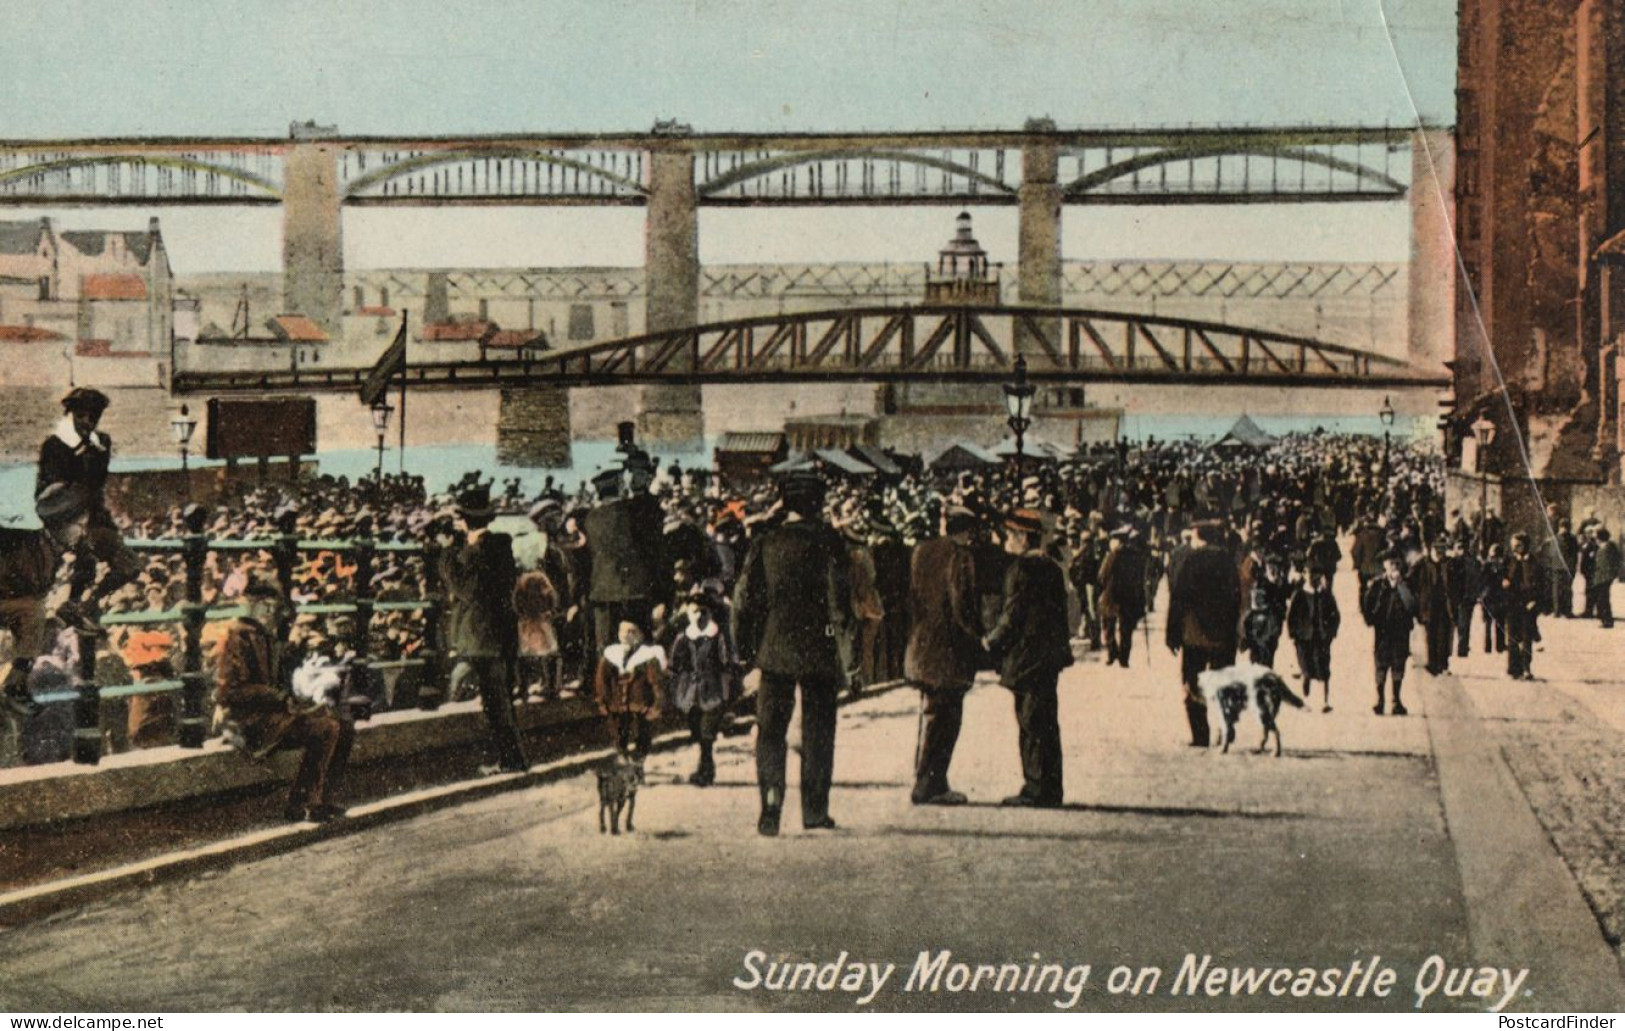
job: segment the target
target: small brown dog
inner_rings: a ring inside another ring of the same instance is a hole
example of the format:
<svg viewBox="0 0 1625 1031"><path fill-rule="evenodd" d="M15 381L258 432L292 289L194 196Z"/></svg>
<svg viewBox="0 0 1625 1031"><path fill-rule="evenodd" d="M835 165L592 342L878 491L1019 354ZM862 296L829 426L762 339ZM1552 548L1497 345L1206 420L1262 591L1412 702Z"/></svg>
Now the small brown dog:
<svg viewBox="0 0 1625 1031"><path fill-rule="evenodd" d="M628 833L634 832L633 819L637 789L643 778L643 761L618 754L609 764L599 767L596 771L599 799L599 820L601 833L620 834L620 818L624 807L626 816L626 829Z"/></svg>

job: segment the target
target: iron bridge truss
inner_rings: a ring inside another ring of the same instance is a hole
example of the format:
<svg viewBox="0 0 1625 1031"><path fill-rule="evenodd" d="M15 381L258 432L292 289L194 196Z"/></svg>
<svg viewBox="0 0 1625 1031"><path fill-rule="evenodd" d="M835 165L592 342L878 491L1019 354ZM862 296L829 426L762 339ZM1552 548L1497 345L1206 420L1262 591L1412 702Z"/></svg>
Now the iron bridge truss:
<svg viewBox="0 0 1625 1031"><path fill-rule="evenodd" d="M590 386L625 384L788 384L832 381L1002 383L1011 379L1015 354L1025 355L1030 380L1050 384L1116 383L1392 389L1444 387L1449 379L1389 357L1306 338L1215 323L1081 309L1018 307L907 306L831 310L740 319L639 336L524 358L408 364L407 383L443 387L543 385ZM369 373L365 368L304 368L256 372L176 372L172 386L177 393L356 390Z"/></svg>
<svg viewBox="0 0 1625 1031"><path fill-rule="evenodd" d="M423 138L337 137L297 141L265 138L0 141L0 206L88 206L168 204L279 204L284 190L284 157L293 146L322 146L336 154L339 200L346 205L639 205L647 202L651 151L679 151L693 155L696 202L703 206L895 205L1002 205L1019 203L1026 154L1053 151L1060 200L1072 205L1381 201L1402 199L1408 191L1413 127L1275 127L863 134L705 135L664 132L625 135L436 137Z"/></svg>

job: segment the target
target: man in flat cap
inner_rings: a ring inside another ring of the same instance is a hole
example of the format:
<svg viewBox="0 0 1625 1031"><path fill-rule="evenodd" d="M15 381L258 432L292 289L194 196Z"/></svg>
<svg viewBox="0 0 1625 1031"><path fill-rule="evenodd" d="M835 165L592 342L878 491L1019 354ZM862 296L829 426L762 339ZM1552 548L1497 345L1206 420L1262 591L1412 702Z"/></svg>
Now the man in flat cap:
<svg viewBox="0 0 1625 1031"><path fill-rule="evenodd" d="M1042 514L1030 509L1017 509L1006 522L1005 552L1013 558L1005 577L1003 603L998 622L984 643L997 667L1001 684L1013 692L1024 784L1020 792L1003 800L1003 806L1058 808L1063 800L1062 754L1058 716L1057 688L1060 671L1072 665L1065 576L1059 565L1044 553Z"/></svg>
<svg viewBox="0 0 1625 1031"><path fill-rule="evenodd" d="M111 439L96 428L110 401L104 393L90 388L76 387L62 398L64 416L40 448L35 491L36 507L51 504L49 499L70 488L83 492L88 518L86 534L75 550L68 597L57 613L66 622L84 629L100 630L97 619L99 600L136 578L141 572L141 561L124 546L122 537L106 505L104 494L112 448ZM109 569L98 584L96 578L98 562L106 563Z"/></svg>
<svg viewBox="0 0 1625 1031"><path fill-rule="evenodd" d="M761 802L758 831L765 836L778 835L786 782L787 733L800 685L802 710L801 805L803 827L810 830L835 828L828 811L833 769L838 691L845 685L854 618L851 609L850 564L842 537L822 519L826 485L816 474L790 474L780 485L784 520L754 537L743 565L734 600L734 638L743 664L760 670L756 759Z"/></svg>
<svg viewBox="0 0 1625 1031"><path fill-rule="evenodd" d="M967 802L966 796L949 788L948 773L962 723L964 695L971 689L976 672L986 664L981 642L983 633L976 579L976 563L970 544L978 521L968 509L950 506L943 515L942 535L920 543L913 551L909 605L913 620L904 661L905 677L922 692L921 725L916 760L916 779L911 798L915 805L959 805Z"/></svg>
<svg viewBox="0 0 1625 1031"><path fill-rule="evenodd" d="M216 700L241 735L244 751L258 760L276 751L299 748L305 753L289 791L284 815L290 820L324 822L345 814L333 801L336 787L343 775L354 738L354 726L327 707L302 703L282 688L275 628L283 608L279 590L266 582L253 582L243 591L249 614L228 624L218 647Z"/></svg>
<svg viewBox="0 0 1625 1031"><path fill-rule="evenodd" d="M490 500L488 484L464 489L457 499L457 516L466 533L464 544L447 549L440 559L440 571L447 598L447 645L456 661L452 676L454 682L472 674L477 680L481 704L490 729L489 759L482 772L522 772L528 767L513 711L512 694L518 646L517 620L513 599L518 575L510 536L489 530L495 516Z"/></svg>

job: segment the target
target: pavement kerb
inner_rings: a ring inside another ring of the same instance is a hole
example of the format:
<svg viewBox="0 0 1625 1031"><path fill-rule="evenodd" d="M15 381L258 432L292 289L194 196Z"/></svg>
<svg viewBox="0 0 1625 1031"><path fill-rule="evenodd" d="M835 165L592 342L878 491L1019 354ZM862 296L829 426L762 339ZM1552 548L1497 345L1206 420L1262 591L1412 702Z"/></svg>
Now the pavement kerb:
<svg viewBox="0 0 1625 1031"><path fill-rule="evenodd" d="M1625 1012L1625 976L1576 880L1555 849L1508 766L1495 734L1482 722L1474 702L1453 673L1436 677L1418 676L1419 686L1426 695L1427 726L1436 766L1445 821L1460 873L1474 962L1530 968L1528 987L1536 1009L1602 1012Z"/></svg>
<svg viewBox="0 0 1625 1031"><path fill-rule="evenodd" d="M536 765L524 773L508 773L416 790L350 808L345 818L323 824L286 824L100 871L31 886L0 894L0 928L17 926L130 889L146 887L289 852L316 842L357 834L379 826L411 819L440 809L574 777L587 772L613 755L611 748L580 753ZM872 686L859 695L842 694L837 705L844 706L907 686L900 680ZM687 730L664 733L653 740L654 751L665 751L692 743Z"/></svg>

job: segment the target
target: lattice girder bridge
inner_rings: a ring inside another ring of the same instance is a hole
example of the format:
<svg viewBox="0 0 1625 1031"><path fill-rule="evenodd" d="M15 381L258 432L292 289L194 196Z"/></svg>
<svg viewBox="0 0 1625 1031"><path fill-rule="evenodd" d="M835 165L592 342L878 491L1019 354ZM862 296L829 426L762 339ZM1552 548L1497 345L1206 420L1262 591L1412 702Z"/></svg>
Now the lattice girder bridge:
<svg viewBox="0 0 1625 1031"><path fill-rule="evenodd" d="M1012 374L1016 354L1024 355L1032 381L1062 384L1098 382L1379 389L1434 388L1448 385L1447 377L1391 357L1303 337L1217 323L1094 310L1016 306L900 306L793 313L725 321L651 333L533 357L407 364L409 384L460 387L519 385L595 386L619 384L704 384L836 382L1005 382ZM254 372L177 371L172 386L177 393L355 390L368 373L364 368L304 368Z"/></svg>

